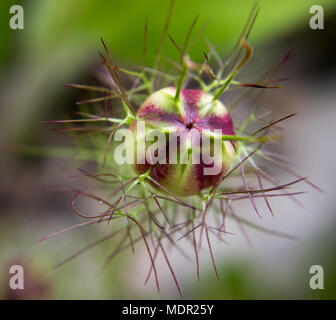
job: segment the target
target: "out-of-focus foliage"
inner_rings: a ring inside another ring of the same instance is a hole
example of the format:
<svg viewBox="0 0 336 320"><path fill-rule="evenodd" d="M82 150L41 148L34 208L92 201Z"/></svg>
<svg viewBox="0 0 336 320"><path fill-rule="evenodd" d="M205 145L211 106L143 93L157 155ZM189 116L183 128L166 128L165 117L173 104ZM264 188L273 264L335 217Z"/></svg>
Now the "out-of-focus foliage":
<svg viewBox="0 0 336 320"><path fill-rule="evenodd" d="M12 37L22 40L14 45L21 50L17 53L27 58L33 56L38 59L48 56L66 46L76 49L88 50L90 53L100 47L99 40L101 36L110 43L113 53L121 60L140 64L143 44L143 33L145 18L149 18L149 48L154 50L148 50L149 61L153 61L155 49L158 45L165 18L168 11L169 1L146 0L142 1L115 1L75 0L70 2L65 0L51 1L35 0L37 1L23 1L25 12L25 30L19 32L8 30L9 13L6 20L6 14L9 10L10 4L16 4L16 1L1 1L1 27L2 49L5 53L9 51ZM224 1L211 0L205 1L184 0L175 2L170 29L170 33L178 42L182 42L191 23L197 14L200 14L197 30L205 26L203 35L222 48L231 48L232 44L237 38L254 2L250 0ZM266 41L271 37L275 37L302 24L308 25L309 9L317 1L307 0L285 0L280 2L261 0L261 17L257 21L252 34L253 43ZM201 42L194 47L192 52L195 57L202 58L205 44ZM334 0L323 0L321 3L326 11L335 6ZM171 46L167 46L167 55L175 54L175 49ZM9 56L2 53L3 60Z"/></svg>
<svg viewBox="0 0 336 320"><path fill-rule="evenodd" d="M105 39L118 63L135 64L141 63L143 46L143 34L145 19L149 18L147 61L149 65L153 62L169 6L169 1L146 0L142 1L105 1L83 0L67 1L63 0L51 1L21 1L25 11L25 29L19 31L9 30L9 8L16 1L0 1L1 22L0 35L1 40L0 63L1 69L7 71L1 73L0 80L8 85L6 94L2 99L3 108L1 117L7 120L1 127L2 136L13 141L22 136L30 121L43 119L56 94L60 92L64 83L71 81L86 68L88 62L93 60L97 51L101 50L100 37ZM254 2L249 0L225 1L202 1L187 0L176 1L170 26L169 32L178 43L183 43L188 29L196 15L200 14L195 33L196 39L198 34L201 40L208 38L216 45L221 53L229 51L237 39ZM260 13L251 36L251 41L255 45L276 37L304 24L308 27L309 7L316 2L309 0L298 0L270 1L262 0ZM203 53L207 48L204 41L199 41L190 49L192 58L196 60L203 59ZM170 43L166 43L164 55L174 58L177 54L176 49ZM334 0L323 0L324 10L335 6Z"/></svg>

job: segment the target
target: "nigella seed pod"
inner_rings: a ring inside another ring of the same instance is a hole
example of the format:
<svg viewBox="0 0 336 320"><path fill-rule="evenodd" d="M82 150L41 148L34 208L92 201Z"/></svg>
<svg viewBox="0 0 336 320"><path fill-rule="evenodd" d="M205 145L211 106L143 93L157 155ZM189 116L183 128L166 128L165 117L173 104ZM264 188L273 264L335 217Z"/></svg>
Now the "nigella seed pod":
<svg viewBox="0 0 336 320"><path fill-rule="evenodd" d="M148 172L150 176L168 190L176 195L184 197L194 195L218 182L224 170L228 168L236 153L237 142L233 141L222 141L221 135L235 135L231 116L222 102L215 100L211 94L195 89L181 89L180 99L176 99L176 87L169 87L156 91L146 99L138 111L137 116L145 121L145 127L142 131L137 128L138 120L132 123L131 128L136 136L135 141L137 153L134 169L138 175ZM160 141L154 143L149 137L160 134L165 138ZM220 144L220 148L214 148L215 140ZM208 137L209 142L206 147L204 140ZM220 133L217 137L213 132ZM157 147L152 147L155 143Z"/></svg>
<svg viewBox="0 0 336 320"><path fill-rule="evenodd" d="M256 225L247 217L242 217L233 204L245 199L249 200L255 213L262 217L256 198L261 198L270 214L274 215L269 197L295 197L301 192L289 192L288 188L304 180L313 187L319 188L287 167L276 152L265 151L263 145L279 141L279 123L292 117L295 113L276 119L274 111L264 110L260 101L261 89L277 88L272 79L275 73L290 58L290 52L256 83L244 82L238 78L240 70L252 57L253 50L247 40L260 9L253 7L240 38L228 59L224 62L211 43L203 61L192 61L188 53L188 42L197 18L192 23L183 46L178 45L170 35L169 38L180 53L180 59L173 63L179 72L161 70L162 51L168 31L173 4L172 0L154 65L147 68L146 57L147 22L145 22L143 63L139 70L130 70L115 65L107 46L102 39L105 54L100 54L103 65L104 87L71 83L67 86L97 92L98 96L91 99L78 102L78 104L103 102L101 111L96 113L78 112L83 118L50 122L71 124L75 126L55 130L81 134L86 133L85 144L75 143L85 151L77 153L87 162L97 159L97 173L78 168L83 177L106 185L107 196L94 193L81 187L77 189L72 201L72 209L79 216L90 221L65 228L41 239L44 240L68 230L90 224L100 224L105 221L113 231L57 265L65 263L82 253L108 239L120 237L114 250L107 258L107 264L118 254L129 247L134 251L135 244L142 241L150 262L146 283L153 276L159 292L157 261L162 253L180 295L182 295L178 280L165 248L172 245L182 251L176 241L185 238L193 244L196 264L196 273L199 280L199 258L198 251L206 240L215 273L219 279L211 244L213 240L227 242L224 238L230 231L229 219L257 230L293 240L293 236ZM256 103L249 110L249 115L234 124L228 110L220 100L232 89L240 87L248 88L228 106L231 113L239 104L241 98L249 96ZM294 175L295 180L282 185L268 167L268 163ZM99 212L93 214L82 211L78 203L81 196L99 203ZM132 80L133 86L123 86L121 74L127 75ZM89 145L86 140L91 132Z"/></svg>

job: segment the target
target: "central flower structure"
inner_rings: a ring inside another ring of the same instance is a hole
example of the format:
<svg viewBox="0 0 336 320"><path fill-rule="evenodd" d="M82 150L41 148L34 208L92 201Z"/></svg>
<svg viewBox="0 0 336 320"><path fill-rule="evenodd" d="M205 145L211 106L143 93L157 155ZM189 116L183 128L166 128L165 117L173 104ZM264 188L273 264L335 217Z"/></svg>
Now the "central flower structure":
<svg viewBox="0 0 336 320"><path fill-rule="evenodd" d="M132 123L131 128L136 137L135 141L137 153L134 168L137 174L148 173L150 177L175 195L184 197L194 195L218 182L224 170L228 168L236 154L237 143L233 141L222 140L223 135L235 135L232 119L225 105L208 93L193 89L182 89L178 95L176 87L168 87L155 92L146 99L138 111L137 118L143 120L145 124L144 128L139 129L139 120ZM153 139L154 136L158 137L160 135L166 139ZM220 151L214 146L220 144ZM149 148L153 152L148 156ZM210 142L205 143L205 139Z"/></svg>
<svg viewBox="0 0 336 320"><path fill-rule="evenodd" d="M270 214L274 214L267 197L297 196L301 192L287 192L288 187L306 179L286 168L285 159L276 153L262 150L263 144L277 141L282 137L274 132L280 122L295 115L293 114L269 122L269 112L263 112L258 93L250 99L255 102L240 126L235 122L236 134L231 116L220 99L229 89L240 87L264 89L278 87L272 85L272 77L290 56L290 52L273 68L262 77L259 83L243 82L236 77L251 56L253 51L247 40L259 11L258 6L254 5L241 36L227 60L223 61L212 44L202 63L193 62L188 54L188 43L197 18L193 22L183 45L179 46L170 36L168 36L180 53L180 59L172 64L179 70L170 73L160 69L163 52L173 5L172 0L154 64L149 69L146 62L147 21L145 26L143 64L136 70L129 70L115 65L106 44L102 41L106 53L100 55L104 67L102 71L105 86L73 84L67 86L98 92L99 96L78 103L96 103L104 100L104 109L96 114L78 112L80 119L50 121L54 123L76 123L75 127L55 128L62 131L71 131L71 138L76 131L100 133L91 137L81 135L74 145L81 147L76 154L82 162L97 159L97 167L101 169L108 165L103 173L91 173L79 168L83 176L106 184L106 198L78 187L72 201L72 208L75 213L89 220L55 232L42 240L74 228L106 221L113 230L107 235L82 249L64 261L68 261L96 245L114 237L115 248L106 259L108 264L117 254L130 247L134 253L134 245L139 241L143 241L150 260L150 266L146 280L146 284L153 275L159 292L157 259L162 255L171 273L179 293L182 297L178 281L166 251L166 240L169 247L177 245L175 238L191 241L194 247L197 275L199 280L199 252L205 236L215 273L219 279L211 244L213 235L220 241L227 242L224 238L227 231L227 217L232 218L240 224L271 234L292 239L290 235L261 227L237 214L232 206L238 200L249 199L257 215L261 217L254 198L263 198ZM292 182L281 185L266 166L267 161L300 178ZM94 208L99 201L98 214L82 213L77 204L79 196L94 200ZM124 89L121 80L120 73L130 76L129 85ZM182 89L192 82L195 89ZM211 59L217 60L213 70ZM106 143L102 158L102 142ZM234 183L228 183L234 173ZM264 189L264 182L272 186ZM242 97L251 92L248 88ZM111 148L115 157L112 161ZM191 197L186 200L179 197ZM217 217L210 220L208 216Z"/></svg>

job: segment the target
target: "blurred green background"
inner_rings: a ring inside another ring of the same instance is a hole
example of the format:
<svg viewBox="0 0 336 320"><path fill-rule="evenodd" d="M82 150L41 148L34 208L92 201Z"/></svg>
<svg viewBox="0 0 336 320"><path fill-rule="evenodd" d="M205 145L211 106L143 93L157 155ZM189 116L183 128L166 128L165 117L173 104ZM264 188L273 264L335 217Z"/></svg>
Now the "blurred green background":
<svg viewBox="0 0 336 320"><path fill-rule="evenodd" d="M81 92L63 86L68 82L90 83L99 61L97 52L102 50L100 40L101 36L106 41L117 64L131 67L141 64L145 18L148 18L148 48L147 65L152 66L170 1L129 1L57 0L11 1L3 0L0 4L0 178L0 298L15 298L8 288L8 265L22 263L29 274L32 290L21 297L70 299L177 298L177 293L169 276L162 275L162 292L158 295L152 285L144 286L142 280L148 267L147 257L140 248L134 256L127 250L107 268L103 268L104 259L111 249L111 243L107 242L59 269L51 270L53 265L106 232L106 227L89 227L71 232L39 244L34 243L41 237L65 226L80 222L71 212L71 194L51 192L52 190L72 185L74 181L69 177L74 169L64 154L55 154L52 147L64 145L66 138L49 131L40 121L47 119L66 119L75 111L74 103L81 98ZM261 9L250 38L256 53L247 71L257 77L268 68L278 62L289 49L293 49L294 57L284 69L283 74L292 78L281 93L270 93L266 102L288 113L299 112L297 119L285 125L285 139L277 150L293 161L301 174L308 177L328 192L320 194L311 189L302 199L305 209L276 200L272 202L277 211L276 219L266 217L260 223L297 235L299 240L293 242L250 231L254 244L251 249L238 233L228 245L218 245L215 250L221 281L217 282L206 252L202 255L201 282L196 281L194 262L181 262L178 256L174 262L185 298L220 299L297 299L336 299L335 200L332 193L335 188L333 161L335 155L334 140L336 66L334 56L336 41L336 4L334 0L293 0L273 1L260 1ZM201 62L207 47L205 39L210 39L223 57L228 53L238 38L254 2L246 0L184 1L175 1L169 32L178 43L182 43L196 14L200 14L195 33L201 38L190 50L191 59ZM325 290L311 290L309 286L309 267L315 264L323 265L325 273ZM311 30L309 26L309 8L314 4L323 5L325 17L325 30ZM18 3L24 7L24 30L10 30L9 25L9 7ZM174 59L177 55L176 49L167 40L163 54ZM248 203L241 208L248 215L251 210ZM37 151L39 146L47 147L42 155Z"/></svg>

